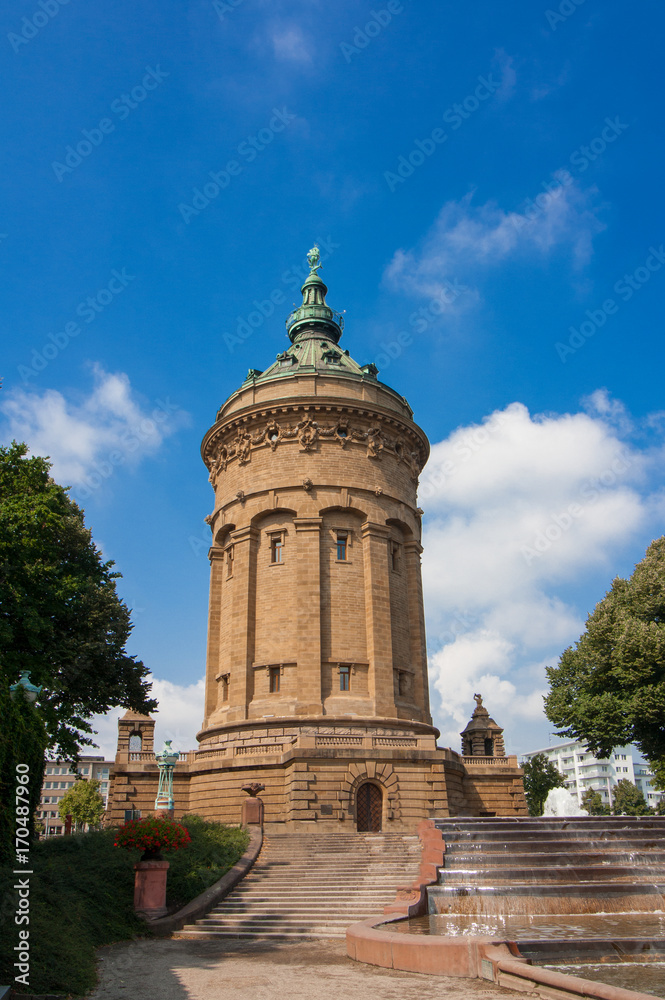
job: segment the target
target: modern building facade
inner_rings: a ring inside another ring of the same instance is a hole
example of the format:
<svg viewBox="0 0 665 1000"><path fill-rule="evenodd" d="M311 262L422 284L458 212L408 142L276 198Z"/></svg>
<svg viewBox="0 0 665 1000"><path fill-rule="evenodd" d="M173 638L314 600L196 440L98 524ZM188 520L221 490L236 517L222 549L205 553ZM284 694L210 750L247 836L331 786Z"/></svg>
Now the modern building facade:
<svg viewBox="0 0 665 1000"><path fill-rule="evenodd" d="M242 385L222 405L201 446L214 494L211 527L211 565L205 705L198 750L183 757L175 772L175 811L186 809L211 818L238 820L245 782L263 783L266 823L283 828L315 824L357 829L405 829L429 815L523 814L526 808L517 759L506 757L500 740L466 756L438 747L430 713L421 572L421 511L417 499L418 477L429 455L429 443L404 396L378 380L375 364L358 364L340 344L344 320L327 305L317 250L310 252L310 273L302 287L303 303L287 318L288 345L265 370L251 369ZM128 714L121 720L111 816L119 822L129 808L150 809L149 783L155 781L154 747L145 748L148 720Z"/></svg>
<svg viewBox="0 0 665 1000"><path fill-rule="evenodd" d="M67 790L71 788L77 779L76 773L86 780L94 779L100 782L99 790L104 800L104 808L107 810L110 785L110 777L114 762L105 759L101 756L81 756L75 772L72 772L70 763L62 760L47 761L44 776L39 806L35 818L43 824L44 836L61 835L64 831L64 822L60 819L58 809L60 801Z"/></svg>
<svg viewBox="0 0 665 1000"><path fill-rule="evenodd" d="M629 781L641 790L648 805L654 807L661 801L663 794L652 787L651 780L653 773L641 759L632 746L618 748L606 759L598 759L588 749L584 743L577 741L569 741L524 754L523 761L530 760L537 754L544 754L557 768L564 777L566 788L577 796L580 806L585 791L591 789L600 793L604 803L611 808L613 803L613 789L620 780L624 779Z"/></svg>

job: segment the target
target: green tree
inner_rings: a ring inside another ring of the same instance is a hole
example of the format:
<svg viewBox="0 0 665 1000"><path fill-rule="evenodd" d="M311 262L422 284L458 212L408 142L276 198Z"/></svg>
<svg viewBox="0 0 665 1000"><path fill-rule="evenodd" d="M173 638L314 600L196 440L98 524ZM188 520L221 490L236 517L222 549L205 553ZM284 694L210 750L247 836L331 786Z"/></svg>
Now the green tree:
<svg viewBox="0 0 665 1000"><path fill-rule="evenodd" d="M626 779L621 779L614 788L613 793L613 804L612 811L614 815L626 815L637 816L650 814L651 810L647 804L643 794L635 785Z"/></svg>
<svg viewBox="0 0 665 1000"><path fill-rule="evenodd" d="M79 779L65 792L60 801L58 808L60 819L64 821L67 815L71 815L77 829L83 829L85 825L96 826L100 823L104 810L104 802L100 790L100 782L96 779Z"/></svg>
<svg viewBox="0 0 665 1000"><path fill-rule="evenodd" d="M7 448L0 448L0 647L3 651L1 670L9 684L18 679L20 669L29 669L33 683L43 686L39 710L47 730L49 748L57 755L74 761L82 746L92 745L90 717L118 705L145 713L155 710L156 702L149 698L148 668L124 651L132 627L129 610L117 594L112 562L104 562L84 523L83 512L49 474L50 464L42 457L27 457L27 445L14 443Z"/></svg>
<svg viewBox="0 0 665 1000"><path fill-rule="evenodd" d="M605 804L602 797L599 792L589 787L583 794L581 802L581 806L591 815L597 816L610 814L609 806Z"/></svg>
<svg viewBox="0 0 665 1000"><path fill-rule="evenodd" d="M552 762L548 760L545 754L539 753L522 764L524 775L524 789L530 816L541 816L549 791L558 787L564 787L565 781L563 776Z"/></svg>
<svg viewBox="0 0 665 1000"><path fill-rule="evenodd" d="M654 767L665 760L665 569L665 536L651 544L629 580L616 577L610 590L588 618L586 631L575 645L564 651L557 667L547 667L550 690L545 700L545 712L563 736L583 740L597 757L607 758L615 747L634 743Z"/></svg>
<svg viewBox="0 0 665 1000"><path fill-rule="evenodd" d="M10 694L8 678L0 674L0 862L9 858L15 853L17 820L21 820L28 829L28 839L32 841L34 834L34 817L39 803L44 771L44 755L47 742L47 736L39 708L28 701L20 690L13 699ZM28 792L18 790L20 784ZM21 841L17 846L26 846Z"/></svg>

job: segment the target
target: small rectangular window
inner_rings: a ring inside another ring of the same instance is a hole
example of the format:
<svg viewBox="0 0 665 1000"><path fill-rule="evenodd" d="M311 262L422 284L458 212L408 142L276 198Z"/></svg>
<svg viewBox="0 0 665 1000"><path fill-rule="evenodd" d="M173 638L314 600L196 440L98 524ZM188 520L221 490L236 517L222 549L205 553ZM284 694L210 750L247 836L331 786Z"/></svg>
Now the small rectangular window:
<svg viewBox="0 0 665 1000"><path fill-rule="evenodd" d="M399 570L399 544L395 542L390 543L391 564L391 568L395 571Z"/></svg>
<svg viewBox="0 0 665 1000"><path fill-rule="evenodd" d="M341 691L350 691L350 674L351 670L350 666L346 665L346 666L339 666L340 688Z"/></svg>
<svg viewBox="0 0 665 1000"><path fill-rule="evenodd" d="M408 695L410 687L409 680L409 675L407 671L399 669L394 670L396 693L399 696L404 697Z"/></svg>
<svg viewBox="0 0 665 1000"><path fill-rule="evenodd" d="M270 693L278 693L280 689L280 667L269 667L269 689Z"/></svg>
<svg viewBox="0 0 665 1000"><path fill-rule="evenodd" d="M337 554L336 557L338 561L347 561L347 552L348 536L346 532L337 532L336 549Z"/></svg>
<svg viewBox="0 0 665 1000"><path fill-rule="evenodd" d="M221 676L222 694L222 701L229 701L229 686L230 674L225 674Z"/></svg>
<svg viewBox="0 0 665 1000"><path fill-rule="evenodd" d="M271 562L274 564L281 564L283 561L283 540L281 536L273 536L271 540Z"/></svg>
<svg viewBox="0 0 665 1000"><path fill-rule="evenodd" d="M226 555L227 571L227 577L231 577L233 574L233 562L234 558L233 547L232 545L227 551Z"/></svg>

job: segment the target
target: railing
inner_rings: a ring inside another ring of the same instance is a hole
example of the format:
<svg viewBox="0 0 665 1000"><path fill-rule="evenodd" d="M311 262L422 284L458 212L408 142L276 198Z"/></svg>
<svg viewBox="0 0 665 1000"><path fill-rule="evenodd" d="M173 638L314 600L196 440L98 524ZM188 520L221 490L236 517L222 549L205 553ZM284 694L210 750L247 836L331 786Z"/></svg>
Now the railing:
<svg viewBox="0 0 665 1000"><path fill-rule="evenodd" d="M310 319L318 319L330 321L334 322L342 331L344 327L344 316L326 305L310 305L308 306L301 306L290 313L285 322L288 331L297 322Z"/></svg>
<svg viewBox="0 0 665 1000"><path fill-rule="evenodd" d="M419 744L417 738L413 737L373 737L373 746L378 747L384 746L387 747L415 747Z"/></svg>
<svg viewBox="0 0 665 1000"><path fill-rule="evenodd" d="M465 766L474 765L480 765L517 766L517 758L514 754L510 756L461 756L461 760Z"/></svg>
<svg viewBox="0 0 665 1000"><path fill-rule="evenodd" d="M234 751L236 755L241 755L250 754L254 755L275 754L282 754L284 751L284 744L267 744L265 745L260 745L242 746L236 747Z"/></svg>
<svg viewBox="0 0 665 1000"><path fill-rule="evenodd" d="M362 746L363 742L363 737L347 736L316 736L316 746L336 745L340 745Z"/></svg>
<svg viewBox="0 0 665 1000"><path fill-rule="evenodd" d="M228 755L228 748L222 748L220 749L208 749L200 750L195 752L195 760L223 757Z"/></svg>
<svg viewBox="0 0 665 1000"><path fill-rule="evenodd" d="M462 760L465 765L473 764L484 765L492 765L501 763L505 763L505 758L501 758L488 756L463 756Z"/></svg>
<svg viewBox="0 0 665 1000"><path fill-rule="evenodd" d="M148 751L129 751L128 757L130 762L139 762L143 761L157 764L154 752ZM190 752L179 752L179 760L184 761L188 760Z"/></svg>

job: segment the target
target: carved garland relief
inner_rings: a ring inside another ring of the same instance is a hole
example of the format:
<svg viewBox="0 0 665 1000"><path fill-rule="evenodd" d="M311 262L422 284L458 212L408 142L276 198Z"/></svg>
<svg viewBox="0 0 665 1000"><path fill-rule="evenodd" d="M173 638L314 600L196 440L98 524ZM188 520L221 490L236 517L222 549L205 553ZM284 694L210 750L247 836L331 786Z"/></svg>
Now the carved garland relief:
<svg viewBox="0 0 665 1000"><path fill-rule="evenodd" d="M216 458L211 460L209 480L215 489L221 473L225 472L231 459L236 457L240 465L247 465L251 460L252 448L268 443L273 453L281 441L297 438L301 452L311 452L317 449L319 439L333 439L345 450L349 442L365 443L367 458L380 462L384 451L392 452L399 461L407 465L412 479L416 483L423 463L420 451L407 449L405 440L401 437L391 439L377 423L364 431L351 427L346 419L342 418L334 424L326 426L319 424L309 413L295 425L281 425L273 417L259 433L253 434L246 428L238 428L235 439L229 445L221 444Z"/></svg>

